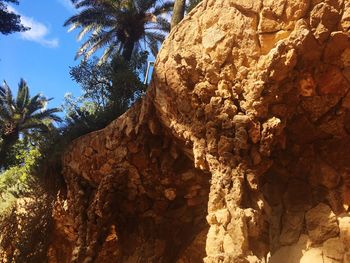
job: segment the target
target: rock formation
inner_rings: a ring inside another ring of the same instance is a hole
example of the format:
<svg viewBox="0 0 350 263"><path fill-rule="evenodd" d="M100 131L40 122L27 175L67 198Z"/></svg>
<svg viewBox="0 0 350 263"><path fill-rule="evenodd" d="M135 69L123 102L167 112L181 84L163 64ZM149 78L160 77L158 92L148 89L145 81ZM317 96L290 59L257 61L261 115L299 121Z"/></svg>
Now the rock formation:
<svg viewBox="0 0 350 263"><path fill-rule="evenodd" d="M67 193L56 202L54 239L49 251L50 262L203 262L280 262L350 262L350 123L350 0L205 0L174 29L164 44L156 62L152 81L146 96L126 113L103 130L86 135L73 142L63 159Z"/></svg>

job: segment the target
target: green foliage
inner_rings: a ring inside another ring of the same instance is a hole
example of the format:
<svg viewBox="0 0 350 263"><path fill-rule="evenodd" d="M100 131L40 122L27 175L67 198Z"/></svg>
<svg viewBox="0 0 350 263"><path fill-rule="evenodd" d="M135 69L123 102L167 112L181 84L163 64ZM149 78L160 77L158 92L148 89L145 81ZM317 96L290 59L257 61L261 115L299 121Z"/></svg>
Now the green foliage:
<svg viewBox="0 0 350 263"><path fill-rule="evenodd" d="M143 52L139 53L135 53L130 61L126 61L120 56L115 56L109 63L99 64L97 57L87 61L82 61L80 65L71 68L70 72L71 78L81 85L84 94L74 102L66 100L66 109L68 109L68 116L75 112L80 108L80 111L86 111L88 106L90 116L93 110L98 113L105 111L111 110L119 115L126 111L133 101L134 101L142 94L146 87L140 80L138 76L141 75L147 60L148 52ZM86 103L81 103L83 101Z"/></svg>
<svg viewBox="0 0 350 263"><path fill-rule="evenodd" d="M37 176L38 168L38 162L42 157L39 145L34 146L24 139L20 139L13 147L16 164L12 166L0 174L0 253L4 262L46 262L47 248L49 241L47 234L51 229L52 198L56 195L54 191L50 196L50 192L44 186L42 176ZM39 171L44 173L44 170ZM6 253L1 252L6 251Z"/></svg>
<svg viewBox="0 0 350 263"><path fill-rule="evenodd" d="M0 0L0 33L4 34L5 35L10 34L16 32L20 32L25 31L30 29L31 28L24 27L20 22L20 16L8 10L6 2L9 2L14 4L18 4L18 0Z"/></svg>
<svg viewBox="0 0 350 263"><path fill-rule="evenodd" d="M60 156L64 151L66 146L73 140L87 133L103 128L126 111L132 104L136 100L141 96L145 89L145 87L138 77L138 71L142 69L143 62L146 56L138 56L138 63L125 62L121 57L114 59L111 62L100 65L97 64L97 59L83 62L78 66L71 69L71 77L75 80L82 86L83 94L81 97L75 98L70 94L66 94L65 98L65 102L62 108L65 113L65 125L59 128L57 132L52 134L43 145L42 149L46 162L49 157L60 161Z"/></svg>
<svg viewBox="0 0 350 263"><path fill-rule="evenodd" d="M71 26L71 31L77 28L82 29L78 36L79 40L89 33L90 35L85 43L83 43L76 56L77 57L83 56L86 60L97 50L101 48L106 48L100 60L105 61L117 54L122 55L125 60L129 61L134 51L138 49L143 49L142 43L151 50L153 54L157 53L159 43L163 42L165 37L166 33L170 31L170 24L163 16L171 11L173 7L173 2L166 2L154 0L131 0L115 1L111 0L99 1L73 0L72 1L80 12L67 20L64 25Z"/></svg>
<svg viewBox="0 0 350 263"><path fill-rule="evenodd" d="M81 98L75 99L72 97L70 97L68 102L67 96L65 104L70 106L65 106L66 116L66 125L59 130L59 134L52 139L54 141L58 140L61 143L55 142L53 145L56 149L61 146L65 146L69 144L72 140L85 134L103 128L113 120L119 116L122 112L113 112L111 108L107 108L99 110L94 106L93 102L85 103Z"/></svg>
<svg viewBox="0 0 350 263"><path fill-rule="evenodd" d="M65 101L66 105L64 105L66 110L71 111L71 107L73 106L76 108L75 104L82 105L82 101L92 101L97 111L106 107L108 102L108 92L111 84L109 79L107 78L109 67L107 63L105 64L97 65L97 60L95 57L93 60L87 61L83 61L77 66L70 68L70 74L72 79L79 83L83 91L83 95L74 104L69 94L65 97ZM86 105L81 106L84 107L91 107Z"/></svg>
<svg viewBox="0 0 350 263"><path fill-rule="evenodd" d="M36 167L38 161L41 156L40 150L36 147L29 146L25 146L25 143L23 141L19 141L15 146L16 151L15 152L16 154L15 158L17 165L11 167L0 174L0 197L2 202L0 202L0 212L8 208L11 204L11 200L30 193L32 189L30 187L31 184L35 179L32 174L33 169Z"/></svg>

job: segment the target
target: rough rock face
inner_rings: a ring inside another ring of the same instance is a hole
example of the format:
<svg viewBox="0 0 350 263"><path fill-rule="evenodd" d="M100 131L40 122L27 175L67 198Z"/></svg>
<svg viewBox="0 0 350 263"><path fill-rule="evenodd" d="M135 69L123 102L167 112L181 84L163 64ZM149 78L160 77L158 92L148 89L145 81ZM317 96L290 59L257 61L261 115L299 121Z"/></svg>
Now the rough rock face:
<svg viewBox="0 0 350 263"><path fill-rule="evenodd" d="M0 224L0 263L35 262L46 262L47 254L47 250L51 240L48 234L51 228L51 210L47 209L50 205L50 200L53 201L37 186L37 191L38 195L34 194L26 197L18 198L11 208L11 209L1 213ZM40 199L38 197L40 193Z"/></svg>
<svg viewBox="0 0 350 263"><path fill-rule="evenodd" d="M157 59L150 89L144 98L130 110L103 130L86 135L73 143L64 158L64 174L68 188L65 208L58 204L55 214L57 242L53 242L49 254L51 262L183 262L236 262L350 262L350 129L350 0L205 0L175 28L164 45Z"/></svg>

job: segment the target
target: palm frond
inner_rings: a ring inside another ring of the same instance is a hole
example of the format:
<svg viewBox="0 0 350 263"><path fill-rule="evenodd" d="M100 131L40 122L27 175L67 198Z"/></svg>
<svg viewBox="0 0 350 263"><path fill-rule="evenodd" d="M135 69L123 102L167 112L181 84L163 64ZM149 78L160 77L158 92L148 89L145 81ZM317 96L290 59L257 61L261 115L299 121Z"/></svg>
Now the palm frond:
<svg viewBox="0 0 350 263"><path fill-rule="evenodd" d="M155 7L152 13L157 16L169 13L170 12L173 10L174 2L172 1L167 1L163 3L162 4Z"/></svg>
<svg viewBox="0 0 350 263"><path fill-rule="evenodd" d="M41 122L32 121L28 121L20 127L20 132L27 132L27 131L35 129L37 131L45 132L49 131L49 126Z"/></svg>
<svg viewBox="0 0 350 263"><path fill-rule="evenodd" d="M90 37L82 46L79 50L76 56L76 58L81 57L79 56L84 56L85 59L88 59L96 50L108 45L111 40L111 36L113 35L113 31L108 31L110 32L104 32L90 36Z"/></svg>
<svg viewBox="0 0 350 263"><path fill-rule="evenodd" d="M79 8L88 6L93 5L96 3L96 0L72 0L76 3L74 3L76 8L78 9Z"/></svg>
<svg viewBox="0 0 350 263"><path fill-rule="evenodd" d="M134 2L136 8L138 12L144 12L155 6L157 1L155 0L135 0L130 2Z"/></svg>
<svg viewBox="0 0 350 263"><path fill-rule="evenodd" d="M146 42L147 42L150 49L153 55L156 56L158 53L160 42L161 44L164 40L164 35L154 32L148 32L146 35Z"/></svg>
<svg viewBox="0 0 350 263"><path fill-rule="evenodd" d="M157 29L165 32L170 32L171 26L170 22L166 19L160 16L158 16L157 19L157 23L154 25L158 26Z"/></svg>
<svg viewBox="0 0 350 263"><path fill-rule="evenodd" d="M94 30L95 25L91 25L83 27L81 31L79 33L77 37L77 40L80 41L81 41L84 36L90 31Z"/></svg>
<svg viewBox="0 0 350 263"><path fill-rule="evenodd" d="M21 79L18 87L18 91L16 99L16 107L17 107L19 111L23 111L23 110L29 101L29 90L26 82L22 79Z"/></svg>
<svg viewBox="0 0 350 263"><path fill-rule="evenodd" d="M10 120L11 120L11 112L9 110L7 105L5 104L1 104L0 102L0 123L2 122L6 122Z"/></svg>
<svg viewBox="0 0 350 263"><path fill-rule="evenodd" d="M7 107L11 114L13 114L15 110L14 105L13 97L12 92L8 85L6 81L5 80L3 86L0 87L0 103L5 104L6 104Z"/></svg>
<svg viewBox="0 0 350 263"><path fill-rule="evenodd" d="M150 39L160 42L160 43L164 41L165 39L165 35L161 33L157 32L147 32L145 36L149 38Z"/></svg>
<svg viewBox="0 0 350 263"><path fill-rule="evenodd" d="M51 108L35 114L31 115L30 119L28 120L41 120L39 121L46 120L52 120L57 122L61 122L63 120L58 116L54 114L62 111L61 110L57 108Z"/></svg>
<svg viewBox="0 0 350 263"><path fill-rule="evenodd" d="M100 58L97 65L100 65L106 62L109 57L111 57L112 54L116 53L116 50L119 49L119 44L117 43L114 45L110 45L106 48L104 52Z"/></svg>
<svg viewBox="0 0 350 263"><path fill-rule="evenodd" d="M76 55L76 58L83 56L87 59L95 52L99 49L106 47L103 57L104 61L115 52L117 48L108 48L112 45L116 45L119 49L119 53L123 55L126 60L130 59L128 54L122 51L127 47L135 51L129 43L133 43L135 48L139 42L143 40L148 30L153 31L160 31L166 33L170 31L170 23L165 19L160 16L172 10L173 6L173 2L169 1L147 0L72 0L77 8L82 10L79 13L69 18L64 24L66 26L71 26L71 30L81 28L77 38L80 40L89 33L90 36L81 46ZM154 39L147 42L152 44L152 50L155 51ZM163 41L158 36L157 41Z"/></svg>
<svg viewBox="0 0 350 263"><path fill-rule="evenodd" d="M106 16L106 13L104 9L93 7L83 10L78 14L71 17L67 20L65 21L64 26L72 25L73 24L77 24L80 26L84 26L84 27L91 24L96 24L103 23L104 20Z"/></svg>
<svg viewBox="0 0 350 263"><path fill-rule="evenodd" d="M38 111L43 108L48 101L48 99L47 99L40 94L37 94L29 100L28 104L26 107L26 114L29 115L33 114L34 112Z"/></svg>

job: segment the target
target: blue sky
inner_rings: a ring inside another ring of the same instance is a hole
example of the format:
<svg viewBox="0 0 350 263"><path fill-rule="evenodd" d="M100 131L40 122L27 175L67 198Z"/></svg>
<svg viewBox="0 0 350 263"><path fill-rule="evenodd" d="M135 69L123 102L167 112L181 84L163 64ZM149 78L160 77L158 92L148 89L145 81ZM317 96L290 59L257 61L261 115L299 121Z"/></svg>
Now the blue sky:
<svg viewBox="0 0 350 263"><path fill-rule="evenodd" d="M22 16L22 23L31 27L31 30L23 33L17 33L5 36L0 33L0 81L6 80L12 89L17 92L17 85L21 77L24 78L27 82L33 95L40 92L49 97L54 97L54 100L50 102L49 107L55 107L61 105L63 101L64 94L70 92L77 96L81 94L80 88L75 82L70 79L69 72L69 67L79 64L74 59L75 54L80 44L76 39L77 31L67 32L68 28L63 27L63 22L76 12L71 5L69 0L20 0L20 4L12 7Z"/></svg>

